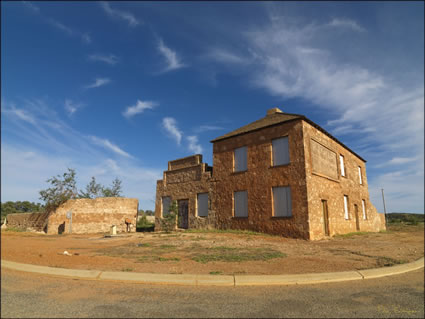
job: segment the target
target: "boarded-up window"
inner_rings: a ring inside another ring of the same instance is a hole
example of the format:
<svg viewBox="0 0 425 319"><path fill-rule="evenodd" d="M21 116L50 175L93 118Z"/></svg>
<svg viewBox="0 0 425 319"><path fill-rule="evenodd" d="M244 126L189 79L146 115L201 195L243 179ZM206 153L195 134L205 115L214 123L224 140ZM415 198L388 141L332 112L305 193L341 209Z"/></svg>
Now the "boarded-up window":
<svg viewBox="0 0 425 319"><path fill-rule="evenodd" d="M200 217L207 217L208 215L208 193L201 193L197 195L197 215Z"/></svg>
<svg viewBox="0 0 425 319"><path fill-rule="evenodd" d="M234 192L234 216L237 217L248 217L248 210L247 195L247 191L236 191L238 192Z"/></svg>
<svg viewBox="0 0 425 319"><path fill-rule="evenodd" d="M359 183L362 184L362 175L361 168L362 167L358 166L358 171L359 179Z"/></svg>
<svg viewBox="0 0 425 319"><path fill-rule="evenodd" d="M344 195L344 218L348 220L349 218L348 203L348 196L346 195Z"/></svg>
<svg viewBox="0 0 425 319"><path fill-rule="evenodd" d="M289 154L288 137L284 137L272 140L272 150L273 162L273 166L288 164L290 162L289 158Z"/></svg>
<svg viewBox="0 0 425 319"><path fill-rule="evenodd" d="M310 145L311 149L312 163L312 168L313 172L336 180L338 179L337 164L337 154L333 151L321 144L312 139Z"/></svg>
<svg viewBox="0 0 425 319"><path fill-rule="evenodd" d="M162 197L162 216L168 215L169 213L169 208L171 204L171 198L169 197Z"/></svg>
<svg viewBox="0 0 425 319"><path fill-rule="evenodd" d="M247 147L242 147L234 150L234 170L235 172L248 170L247 169Z"/></svg>
<svg viewBox="0 0 425 319"><path fill-rule="evenodd" d="M367 218L366 209L366 205L365 200L362 200L362 204L363 218L365 221Z"/></svg>
<svg viewBox="0 0 425 319"><path fill-rule="evenodd" d="M345 173L344 157L343 155L340 155L340 162L341 176L346 176Z"/></svg>
<svg viewBox="0 0 425 319"><path fill-rule="evenodd" d="M277 217L288 217L292 216L292 211L291 192L290 187L273 187L273 206L274 216Z"/></svg>

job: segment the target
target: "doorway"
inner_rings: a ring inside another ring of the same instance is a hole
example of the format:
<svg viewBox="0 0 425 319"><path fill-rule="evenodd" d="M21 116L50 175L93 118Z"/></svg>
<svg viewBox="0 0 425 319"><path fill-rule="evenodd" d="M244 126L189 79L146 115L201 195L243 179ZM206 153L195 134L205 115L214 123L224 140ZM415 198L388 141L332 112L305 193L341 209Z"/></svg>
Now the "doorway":
<svg viewBox="0 0 425 319"><path fill-rule="evenodd" d="M178 228L188 229L188 199L183 199L185 200L178 200Z"/></svg>
<svg viewBox="0 0 425 319"><path fill-rule="evenodd" d="M360 231L359 222L358 209L358 205L354 204L354 208L356 223L356 230L359 231Z"/></svg>
<svg viewBox="0 0 425 319"><path fill-rule="evenodd" d="M328 209L327 200L322 200L323 219L324 221L324 232L325 236L329 236L330 235L329 226L329 222Z"/></svg>

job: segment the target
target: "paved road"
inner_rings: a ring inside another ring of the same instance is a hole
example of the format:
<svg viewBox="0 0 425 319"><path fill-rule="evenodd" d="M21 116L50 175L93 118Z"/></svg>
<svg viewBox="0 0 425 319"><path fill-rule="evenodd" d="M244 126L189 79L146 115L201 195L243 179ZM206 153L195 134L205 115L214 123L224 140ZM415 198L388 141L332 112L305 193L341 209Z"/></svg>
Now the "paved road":
<svg viewBox="0 0 425 319"><path fill-rule="evenodd" d="M119 318L142 317L305 317L424 317L424 269L401 275L368 280L329 284L271 287L200 287L130 284L58 278L3 269L1 275L1 318L18 317L82 317Z"/></svg>

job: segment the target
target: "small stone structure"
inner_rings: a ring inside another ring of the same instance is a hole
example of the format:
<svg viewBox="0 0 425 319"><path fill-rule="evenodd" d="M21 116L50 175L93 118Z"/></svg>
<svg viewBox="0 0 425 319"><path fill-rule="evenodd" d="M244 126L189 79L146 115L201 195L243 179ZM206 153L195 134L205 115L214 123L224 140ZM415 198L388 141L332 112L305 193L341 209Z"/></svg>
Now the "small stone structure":
<svg viewBox="0 0 425 319"><path fill-rule="evenodd" d="M164 172L163 180L158 180L155 211L155 230L160 230L160 222L164 212L164 203L170 200L178 200L179 215L187 215L188 224L180 225L181 228L206 228L250 230L292 237L314 240L345 233L359 231L378 231L386 228L384 214L378 214L375 208L370 201L366 173L366 161L318 125L302 115L285 113L277 108L268 111L265 117L213 140L213 168L202 162L202 155L196 155L168 162L168 170ZM273 158L275 150L273 144L277 140L284 140L286 161L282 164L276 165ZM235 198L242 191L246 197L246 216L235 216ZM288 215L278 215L274 212L275 206L274 193L285 191L286 200L279 197L276 201L287 204ZM208 215L198 216L198 195L208 193ZM239 171L235 169L235 153L242 148L246 155L245 169Z"/></svg>
<svg viewBox="0 0 425 319"><path fill-rule="evenodd" d="M67 212L72 212L72 233L109 233L112 225L116 226L117 232L127 232L127 227L132 232L136 232L136 220L138 208L138 199L115 197L106 197L108 198L84 199L75 199L69 200L56 209L53 213L33 213L11 214L7 215L7 227L12 227L30 230L43 231L49 234L69 233L70 229L70 219L67 218Z"/></svg>
<svg viewBox="0 0 425 319"><path fill-rule="evenodd" d="M115 197L104 197L106 198L86 199L75 199L69 200L60 206L48 219L47 234L56 234L60 231L69 232L70 221L66 216L68 211L72 211L72 233L109 233L112 225L116 225L117 232L126 232L127 228L126 219L131 220L133 227L130 228L133 233L136 229L136 220L138 208L138 199Z"/></svg>

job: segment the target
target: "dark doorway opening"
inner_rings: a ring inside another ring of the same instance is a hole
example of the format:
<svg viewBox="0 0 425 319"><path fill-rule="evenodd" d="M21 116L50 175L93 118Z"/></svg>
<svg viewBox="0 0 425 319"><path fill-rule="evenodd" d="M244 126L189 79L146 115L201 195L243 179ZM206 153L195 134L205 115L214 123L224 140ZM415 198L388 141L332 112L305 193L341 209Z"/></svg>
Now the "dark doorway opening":
<svg viewBox="0 0 425 319"><path fill-rule="evenodd" d="M358 208L358 207L355 203L354 208L355 213L356 225L356 230L359 231L360 231L359 223Z"/></svg>
<svg viewBox="0 0 425 319"><path fill-rule="evenodd" d="M185 200L178 200L178 228L187 229L188 229L188 199L183 199Z"/></svg>

